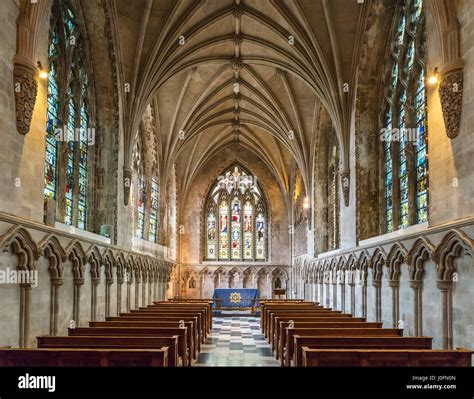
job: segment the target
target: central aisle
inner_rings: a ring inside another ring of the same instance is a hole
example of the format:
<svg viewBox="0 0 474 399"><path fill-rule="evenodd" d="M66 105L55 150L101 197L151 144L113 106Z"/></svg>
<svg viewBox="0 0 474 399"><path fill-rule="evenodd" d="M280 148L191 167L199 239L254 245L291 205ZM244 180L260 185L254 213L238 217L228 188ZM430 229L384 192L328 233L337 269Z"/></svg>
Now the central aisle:
<svg viewBox="0 0 474 399"><path fill-rule="evenodd" d="M280 366L272 354L271 348L261 333L259 317L214 317L212 332L205 343L202 348L195 366L205 367L208 366Z"/></svg>

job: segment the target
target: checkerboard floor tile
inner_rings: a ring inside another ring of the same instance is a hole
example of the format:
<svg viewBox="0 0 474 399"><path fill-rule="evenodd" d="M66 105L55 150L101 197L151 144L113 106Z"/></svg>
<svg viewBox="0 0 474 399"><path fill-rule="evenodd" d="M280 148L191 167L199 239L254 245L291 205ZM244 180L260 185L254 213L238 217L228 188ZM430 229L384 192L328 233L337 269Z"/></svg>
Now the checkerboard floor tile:
<svg viewBox="0 0 474 399"><path fill-rule="evenodd" d="M200 353L195 366L201 367L224 366L271 366L275 367L279 365L272 353L270 346L261 334L260 325L260 318L256 317L213 317L213 329L205 344L202 345Z"/></svg>

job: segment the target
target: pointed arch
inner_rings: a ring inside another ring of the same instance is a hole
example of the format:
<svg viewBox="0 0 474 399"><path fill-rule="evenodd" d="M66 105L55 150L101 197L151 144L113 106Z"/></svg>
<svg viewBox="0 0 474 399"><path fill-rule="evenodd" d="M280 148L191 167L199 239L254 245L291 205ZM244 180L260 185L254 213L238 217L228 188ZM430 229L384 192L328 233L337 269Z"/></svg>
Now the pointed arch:
<svg viewBox="0 0 474 399"><path fill-rule="evenodd" d="M421 281L424 275L424 263L429 259L431 259L433 254L435 250L435 246L431 242L430 240L425 237L419 237L415 242L410 250L406 256L406 262L409 266L410 270L410 279L413 281Z"/></svg>
<svg viewBox="0 0 474 399"><path fill-rule="evenodd" d="M26 270L30 271L36 269L36 261L40 256L41 254L39 249L28 231L22 227L17 225L18 226L13 226L2 236L0 236L0 249L5 248L11 248L12 252L18 257L17 270Z"/></svg>

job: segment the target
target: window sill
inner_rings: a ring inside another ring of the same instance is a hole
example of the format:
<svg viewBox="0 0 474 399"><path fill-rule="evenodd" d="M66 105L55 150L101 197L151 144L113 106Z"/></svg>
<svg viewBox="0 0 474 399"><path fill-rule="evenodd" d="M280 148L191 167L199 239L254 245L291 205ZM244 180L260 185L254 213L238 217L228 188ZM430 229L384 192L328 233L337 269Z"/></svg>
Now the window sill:
<svg viewBox="0 0 474 399"><path fill-rule="evenodd" d="M74 226L67 225L59 222L55 222L55 229L83 238L89 239L111 245L111 239L107 237L103 236L84 230L78 228Z"/></svg>
<svg viewBox="0 0 474 399"><path fill-rule="evenodd" d="M400 229L393 232L388 233L368 239L359 241L359 246L364 246L379 242L379 241L383 241L407 235L421 232L425 230L429 227L429 222L425 222L419 224L410 226L406 228Z"/></svg>

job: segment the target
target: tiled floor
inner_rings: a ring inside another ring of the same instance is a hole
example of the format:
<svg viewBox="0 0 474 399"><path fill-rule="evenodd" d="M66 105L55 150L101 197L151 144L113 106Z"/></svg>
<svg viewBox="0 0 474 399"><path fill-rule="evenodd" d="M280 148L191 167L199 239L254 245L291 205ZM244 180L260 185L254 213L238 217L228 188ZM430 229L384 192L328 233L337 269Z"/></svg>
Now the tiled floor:
<svg viewBox="0 0 474 399"><path fill-rule="evenodd" d="M205 367L209 366L279 366L272 353L271 348L261 333L260 326L260 319L257 317L213 317L213 329L205 344L203 345L195 366Z"/></svg>

